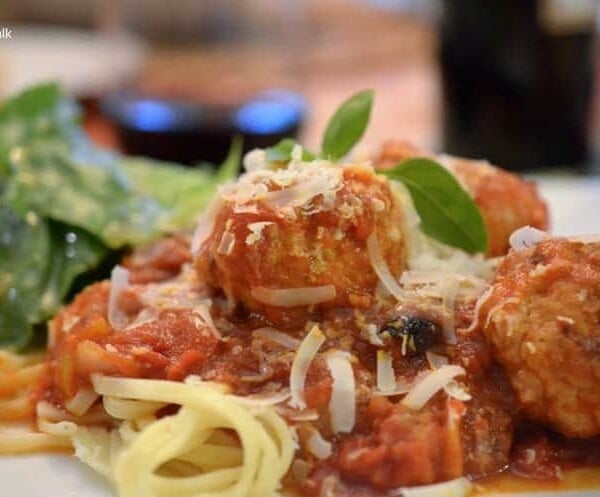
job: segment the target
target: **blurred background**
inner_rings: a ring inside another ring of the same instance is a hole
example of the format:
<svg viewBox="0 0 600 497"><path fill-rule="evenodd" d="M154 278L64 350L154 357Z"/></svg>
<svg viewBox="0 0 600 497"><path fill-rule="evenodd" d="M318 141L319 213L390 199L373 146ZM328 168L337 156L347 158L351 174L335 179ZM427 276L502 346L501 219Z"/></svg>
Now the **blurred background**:
<svg viewBox="0 0 600 497"><path fill-rule="evenodd" d="M426 149L487 159L516 171L560 170L578 174L595 172L600 110L596 79L597 2L593 0L232 0L3 0L0 12L0 28L11 29L10 39L0 39L0 98L41 80L58 79L85 107L85 125L94 140L109 148L192 164L203 161L218 162L225 156L232 134L243 133L247 147L270 145L283 136L297 136L304 145L317 148L328 118L343 99L362 88L375 88L376 103L364 144L374 149L387 139L404 139Z"/></svg>

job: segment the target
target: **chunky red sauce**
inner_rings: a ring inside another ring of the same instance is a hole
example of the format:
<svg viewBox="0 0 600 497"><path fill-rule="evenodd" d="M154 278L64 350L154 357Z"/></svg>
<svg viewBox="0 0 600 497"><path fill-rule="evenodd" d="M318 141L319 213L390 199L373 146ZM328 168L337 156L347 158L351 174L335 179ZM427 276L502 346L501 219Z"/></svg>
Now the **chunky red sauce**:
<svg viewBox="0 0 600 497"><path fill-rule="evenodd" d="M521 414L505 374L495 363L489 349L480 333L464 331L473 318L473 302L462 302L456 308L458 344L445 346L439 339L432 348L465 368L472 400L466 402L450 399L440 392L422 410L414 411L402 406L397 400L371 395L375 386L376 348L361 337L360 322L367 321L381 326L401 313L420 313L421 317L437 319L436 312L382 305L364 310L342 307L323 309L278 311L275 321L280 331L300 340L311 323L317 322L327 337L325 347L349 351L358 359L353 365L357 387L357 422L351 434L334 435L331 431L327 415L333 382L324 361L318 358L312 362L308 375L305 394L308 409L315 409L319 420L295 422L291 411L282 415L297 426L300 442L297 458L304 463L301 491L309 495L364 496L379 496L397 486L422 485L468 475L490 488L496 475L509 473L519 478L544 482L551 487L559 482L564 469L600 465L600 442L596 439L580 442L565 441L550 433L526 428L521 421ZM50 374L38 396L60 407L81 388L90 386L90 374L181 380L190 374L229 384L234 392L242 395L279 389L287 386L294 352L278 344L253 337L252 330L273 324L269 315L237 310L232 314L225 297L213 295L211 312L218 334L188 308L161 309L153 319L124 330L115 330L107 320L109 284L105 282L90 286L56 317L52 325L54 344L49 353ZM129 264L132 282L146 282L172 278L175 250L157 251L138 268L134 262ZM395 372L400 376L411 379L429 366L423 354L402 355L400 343L390 346ZM315 429L334 443L333 455L325 461L317 460L306 448L305 443ZM136 292L124 291L119 305L131 318L138 313L142 305ZM190 257L185 251L179 251L179 266ZM166 271L151 270L153 264Z"/></svg>

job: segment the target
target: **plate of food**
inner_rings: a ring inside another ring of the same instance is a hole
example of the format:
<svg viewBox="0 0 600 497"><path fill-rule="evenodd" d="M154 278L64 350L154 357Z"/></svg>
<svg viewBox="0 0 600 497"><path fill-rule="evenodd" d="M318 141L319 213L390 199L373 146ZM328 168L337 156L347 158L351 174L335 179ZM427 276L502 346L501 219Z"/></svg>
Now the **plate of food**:
<svg viewBox="0 0 600 497"><path fill-rule="evenodd" d="M0 107L0 475L3 495L118 497L206 496L259 497L278 494L314 497L413 497L511 494L592 496L600 492L600 327L600 245L594 236L554 236L549 233L548 206L532 183L484 162L429 154L403 142L388 142L372 157L353 157L352 150L367 126L373 100L372 91L361 91L343 103L330 120L319 151L309 150L289 139L242 157L237 140L222 167L208 171L106 153L93 147L79 129L76 107L54 84L29 89Z"/></svg>

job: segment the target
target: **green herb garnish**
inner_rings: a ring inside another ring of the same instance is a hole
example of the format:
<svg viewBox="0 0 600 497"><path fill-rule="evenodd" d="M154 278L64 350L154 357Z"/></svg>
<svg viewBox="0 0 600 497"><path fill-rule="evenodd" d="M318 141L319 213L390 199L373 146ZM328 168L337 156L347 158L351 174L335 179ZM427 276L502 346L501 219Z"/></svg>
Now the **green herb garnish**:
<svg viewBox="0 0 600 497"><path fill-rule="evenodd" d="M266 149L266 156L268 161L275 162L288 163L291 159L292 149L298 144L293 138L284 138L275 145ZM302 149L302 160L307 162L316 159L316 155L304 147Z"/></svg>
<svg viewBox="0 0 600 497"><path fill-rule="evenodd" d="M324 158L334 161L344 157L361 138L366 130L370 117L373 100L373 90L364 90L352 96L339 107L330 120L327 127L323 138L321 154Z"/></svg>
<svg viewBox="0 0 600 497"><path fill-rule="evenodd" d="M364 134L370 117L373 100L373 90L364 90L352 96L339 107L329 121L322 142L321 152L316 154L302 147L302 161L311 161L319 157L334 161L338 160L348 153ZM275 145L266 149L266 157L269 162L282 163L287 164L291 159L291 153L297 142L291 138L284 138Z"/></svg>
<svg viewBox="0 0 600 497"><path fill-rule="evenodd" d="M409 191L421 220L421 230L431 237L445 244L462 249L471 253L488 251L488 237L486 228L480 212L470 195L444 167L432 160L424 158L407 159L390 170L379 171L389 178L403 183Z"/></svg>

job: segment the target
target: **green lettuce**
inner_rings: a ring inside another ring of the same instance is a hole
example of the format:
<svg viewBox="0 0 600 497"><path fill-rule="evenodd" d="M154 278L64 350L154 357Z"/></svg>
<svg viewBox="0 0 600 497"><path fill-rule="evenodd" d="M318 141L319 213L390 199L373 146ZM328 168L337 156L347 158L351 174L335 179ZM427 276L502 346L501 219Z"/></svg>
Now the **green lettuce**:
<svg viewBox="0 0 600 497"><path fill-rule="evenodd" d="M241 143L236 141L226 162L218 172L139 158L125 157L98 149L87 138L80 127L78 107L56 85L48 84L30 89L5 102L0 108L0 347L22 348L30 342L34 331L58 310L76 284L87 281L85 276L103 266L103 261L127 247L148 243L166 234L191 228L219 182L233 178L239 170Z"/></svg>

